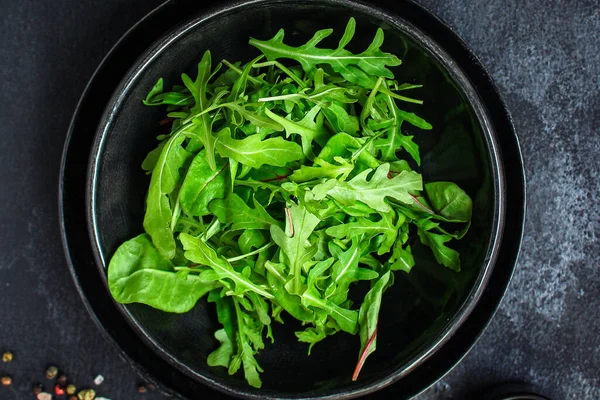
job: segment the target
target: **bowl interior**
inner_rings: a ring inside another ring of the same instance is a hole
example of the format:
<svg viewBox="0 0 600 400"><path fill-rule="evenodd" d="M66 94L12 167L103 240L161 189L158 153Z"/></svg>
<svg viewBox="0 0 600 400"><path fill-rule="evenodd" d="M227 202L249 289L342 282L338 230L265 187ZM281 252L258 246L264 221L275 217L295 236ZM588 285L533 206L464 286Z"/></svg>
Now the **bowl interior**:
<svg viewBox="0 0 600 400"><path fill-rule="evenodd" d="M493 244L497 239L499 220L499 163L483 107L478 103L476 94L452 67L452 60L406 22L383 15L365 7L335 2L270 2L266 1L224 10L207 18L198 16L156 44L131 71L113 97L97 134L96 150L92 153L89 182L91 232L101 268L105 268L117 247L124 241L142 232L144 204L149 178L141 169L142 159L157 145L156 136L164 132L158 123L165 115L165 109L144 107L141 101L159 77L163 77L167 88L180 81L180 73L184 71L193 76L203 52L210 48L214 60L246 61L254 57L258 51L247 44L249 38L270 39L280 27L285 29L287 42L296 46L308 40L317 29L334 28L334 34L321 45L335 47L350 15L357 19L357 34L348 49L360 51L367 47L378 27L383 27L386 38L383 49L398 55L404 61L394 72L399 83L420 83L425 87L415 91L415 96L424 100L422 107L408 104L404 108L426 118L435 128L431 131L420 131L405 125L406 133L413 134L421 150L422 162L421 172L425 181L447 180L457 182L474 200L473 224L466 238L452 246L461 253L462 272L454 273L437 264L428 250L413 239L412 245L417 263L411 274L396 273L396 283L384 296L378 333L377 351L369 357L358 382L354 383L350 379L357 360L360 343L358 337L340 333L316 345L308 357L306 345L295 340L295 322L288 318L285 325L274 324L275 344L268 343L257 358L264 371L262 393L280 397L336 395L374 387L382 382L409 372L440 343L464 317L480 292L493 264ZM193 377L218 384L240 393L259 393L248 387L242 375L228 376L226 369L207 367L206 356L218 346L213 336L218 324L213 306L201 300L191 312L181 315L167 314L143 305L133 304L122 308L143 339L151 343L160 353Z"/></svg>

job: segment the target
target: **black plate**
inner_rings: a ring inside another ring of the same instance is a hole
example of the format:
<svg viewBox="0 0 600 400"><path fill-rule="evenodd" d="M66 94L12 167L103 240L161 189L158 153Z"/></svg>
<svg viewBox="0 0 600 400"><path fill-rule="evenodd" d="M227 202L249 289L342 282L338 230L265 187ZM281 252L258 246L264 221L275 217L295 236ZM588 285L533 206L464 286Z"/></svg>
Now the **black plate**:
<svg viewBox="0 0 600 400"><path fill-rule="evenodd" d="M129 32L124 37L111 52L92 79L76 111L65 147L61 178L61 217L65 250L70 263L74 278L91 314L134 364L158 378L164 390L173 390L189 397L197 397L201 393L214 393L156 354L152 344L140 342L138 333L128 325L102 284L102 276L96 268L84 223L86 211L85 190L87 159L92 147L92 139L101 119L101 115L112 94L132 64L166 29L181 24L183 19L203 8L195 2L180 1L166 3L148 16ZM506 233L502 241L498 263L501 267L494 270L490 282L473 312L450 340L420 367L418 373L409 374L388 390L381 392L382 396L409 397L419 392L437 380L465 354L489 320L505 289L513 269L521 237L524 211L524 185L521 158L511 121L489 78L461 41L442 24L420 7L410 1L401 5L402 17L417 25L453 56L470 80L487 106L491 122L496 131L501 133L498 138L505 166L506 191ZM389 379L360 389L365 394L386 384ZM182 8L187 11L181 15Z"/></svg>

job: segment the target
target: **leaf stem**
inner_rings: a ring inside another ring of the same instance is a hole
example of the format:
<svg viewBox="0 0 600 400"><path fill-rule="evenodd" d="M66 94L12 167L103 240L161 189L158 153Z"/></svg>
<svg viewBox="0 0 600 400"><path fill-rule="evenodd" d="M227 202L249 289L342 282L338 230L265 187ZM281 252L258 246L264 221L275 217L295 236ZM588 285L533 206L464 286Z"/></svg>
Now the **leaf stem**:
<svg viewBox="0 0 600 400"><path fill-rule="evenodd" d="M229 68L234 71L240 75L242 75L243 71L238 67L228 61L224 59L222 61L223 65L224 64ZM256 84L265 83L260 80L256 78L249 75L248 76L248 80L249 80L254 84Z"/></svg>
<svg viewBox="0 0 600 400"><path fill-rule="evenodd" d="M266 61L268 62L258 63L254 65L253 64L253 68L258 68L265 67L273 65L277 67L285 73L301 87L306 89L306 84L296 75L290 70L278 61Z"/></svg>
<svg viewBox="0 0 600 400"><path fill-rule="evenodd" d="M271 242L251 252L238 256L232 258L228 258L227 261L231 263L232 262L238 261L245 258L255 255L273 246L274 244L275 243Z"/></svg>

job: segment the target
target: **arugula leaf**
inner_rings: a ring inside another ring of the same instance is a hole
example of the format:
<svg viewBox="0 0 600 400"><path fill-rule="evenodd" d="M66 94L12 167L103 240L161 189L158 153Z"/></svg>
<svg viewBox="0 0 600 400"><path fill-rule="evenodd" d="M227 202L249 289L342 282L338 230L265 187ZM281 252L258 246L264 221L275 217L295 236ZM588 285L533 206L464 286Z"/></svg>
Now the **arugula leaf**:
<svg viewBox="0 0 600 400"><path fill-rule="evenodd" d="M340 182L332 189L328 193L332 198L345 205L352 205L353 202L359 201L379 212L385 213L390 212L391 208L385 200L388 197L407 204L411 204L414 200L410 193L414 191L422 190L422 183L421 176L414 172L408 172L404 171L391 179L388 178L390 165L386 163L377 168L370 179L367 178L373 171L369 169L361 173L348 182Z"/></svg>
<svg viewBox="0 0 600 400"><path fill-rule="evenodd" d="M253 197L254 209L250 208L237 194L232 193L225 199L214 199L209 206L212 213L216 215L221 223L226 224L232 224L230 230L251 229L269 229L273 225L278 226L280 223L271 217L260 203Z"/></svg>
<svg viewBox="0 0 600 400"><path fill-rule="evenodd" d="M283 167L290 162L302 159L303 155L302 150L298 144L279 137L262 140L260 135L253 135L241 140L232 139L229 129L226 128L219 132L216 144L216 149L222 157L229 157L243 164L253 168L261 168L264 164Z"/></svg>
<svg viewBox="0 0 600 400"><path fill-rule="evenodd" d="M289 234L285 232L277 225L271 225L270 230L271 236L274 242L280 247L282 255L286 264L289 268L289 274L291 278L291 287L287 290L292 294L300 295L303 290L303 286L301 278L301 268L304 263L310 260L317 249L312 246L307 246L308 239L311 234L320 221L319 218L299 206L292 204L289 208L289 218L286 224L286 230Z"/></svg>
<svg viewBox="0 0 600 400"><path fill-rule="evenodd" d="M295 122L290 119L283 118L267 109L265 110L265 114L270 118L284 127L286 131L287 137L294 134L300 135L301 139L303 152L306 157L310 159L314 159L314 155L312 151L312 141L319 136L322 135L322 127L323 115L319 113L321 108L315 105L300 121Z"/></svg>
<svg viewBox="0 0 600 400"><path fill-rule="evenodd" d="M216 252L202 240L193 237L185 233L178 235L185 250L185 257L192 262L210 267L214 271L215 276L207 274L204 276L209 276L221 280L227 279L231 281L237 293L242 293L247 290L253 291L267 298L273 298L273 296L266 288L254 283L242 274L236 272L230 264L223 258L218 256Z"/></svg>
<svg viewBox="0 0 600 400"><path fill-rule="evenodd" d="M449 235L432 233L430 230L438 225L429 221L425 220L417 224L418 228L418 233L421 243L427 246L431 249L436 260L441 264L457 272L460 272L460 256L458 252L446 246L445 244L453 239Z"/></svg>
<svg viewBox="0 0 600 400"><path fill-rule="evenodd" d="M380 47L383 43L384 36L383 31L379 28L372 42L364 52L356 55L344 48L350 41L354 35L355 27L355 20L351 17L343 37L339 44L338 48L334 50L324 49L316 47L322 40L331 35L332 29L319 30L306 44L296 48L283 44L285 34L282 28L271 40L263 41L251 38L249 44L257 48L270 60L275 60L281 58L293 59L301 64L305 72L310 76L314 75L319 65L328 65L348 81L366 88L371 88L374 84L374 76L393 78L393 74L387 67L400 65L401 61L395 56L381 51Z"/></svg>
<svg viewBox="0 0 600 400"><path fill-rule="evenodd" d="M192 81L184 72L181 77L183 82L194 98L195 104L191 109L192 114L198 114L204 111L209 107L209 103L207 97L208 82L211 74L211 53L207 49L198 65L198 72L196 80ZM214 156L214 148L215 138L212 132L212 123L208 113L203 113L200 118L193 118L194 125L201 131L201 140L206 150L206 159L208 164L213 171L216 170L216 164Z"/></svg>

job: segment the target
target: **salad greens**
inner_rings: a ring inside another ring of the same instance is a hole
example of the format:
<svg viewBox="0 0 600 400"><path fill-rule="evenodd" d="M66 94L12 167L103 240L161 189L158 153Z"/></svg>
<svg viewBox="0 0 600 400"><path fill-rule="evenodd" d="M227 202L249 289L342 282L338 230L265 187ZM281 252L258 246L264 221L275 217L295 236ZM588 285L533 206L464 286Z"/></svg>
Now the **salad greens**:
<svg viewBox="0 0 600 400"><path fill-rule="evenodd" d="M385 291L393 282L394 270L409 274L415 263L408 239L417 238L431 249L436 260L453 271L460 271L460 255L446 244L463 237L469 228L472 210L471 198L452 182L423 183L421 175L413 169L420 165L419 147L404 130L406 123L423 130L433 129L423 118L403 110L402 104L423 102L400 94L422 86L396 82L391 68L402 63L396 56L382 51L384 32L379 28L370 46L358 55L345 48L355 34L355 21L351 18L337 48L327 49L318 46L333 30L320 30L302 47L286 46L283 29L267 42L252 38L249 43L263 54L246 64L223 61L214 68L209 50L202 55L195 80L182 73L182 85L165 92L163 79L159 79L144 101L147 106L166 106L170 133L160 136L157 148L149 153L142 166L151 176L146 202L144 233L122 244L111 259L108 271L109 289L119 303L143 303L166 312L186 313L204 296L215 305L221 328L214 333L219 345L208 357L208 365L227 368L232 375L242 368L249 385L260 387L262 370L255 356L265 346L264 339L274 340L271 329L273 322L283 323L284 313L302 322L304 329L295 333L299 341L307 343L308 354L315 344L341 331L361 337L354 381L368 356L375 350L379 312ZM362 301L355 303L348 294L360 282L370 288ZM462 228L452 234L446 230L453 223Z"/></svg>

